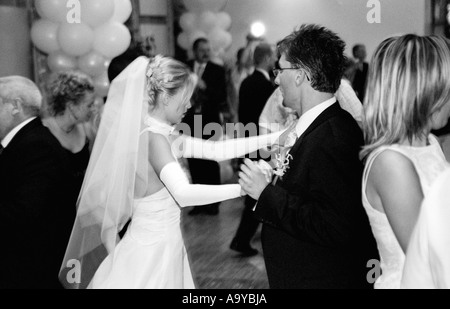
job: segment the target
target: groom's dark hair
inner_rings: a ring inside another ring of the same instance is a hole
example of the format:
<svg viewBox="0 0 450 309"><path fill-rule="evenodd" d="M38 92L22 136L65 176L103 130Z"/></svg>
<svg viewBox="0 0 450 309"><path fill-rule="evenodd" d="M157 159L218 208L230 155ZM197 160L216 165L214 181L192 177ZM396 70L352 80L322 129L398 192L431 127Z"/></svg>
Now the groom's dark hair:
<svg viewBox="0 0 450 309"><path fill-rule="evenodd" d="M346 57L344 54L346 44L337 34L326 28L315 24L305 24L283 39L278 45L279 53L285 55L287 61L291 63L293 67L306 70L307 74L311 81L311 86L317 91L329 93L335 93L339 87L345 69Z"/></svg>

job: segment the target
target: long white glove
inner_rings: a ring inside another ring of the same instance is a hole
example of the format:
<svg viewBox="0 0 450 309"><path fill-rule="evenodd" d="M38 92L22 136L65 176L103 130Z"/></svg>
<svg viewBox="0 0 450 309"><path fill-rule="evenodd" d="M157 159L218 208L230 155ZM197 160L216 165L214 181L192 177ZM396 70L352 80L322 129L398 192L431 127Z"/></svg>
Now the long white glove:
<svg viewBox="0 0 450 309"><path fill-rule="evenodd" d="M237 198L241 196L241 187L239 184L217 185L204 185L190 184L188 179L178 162L171 162L164 166L160 174L160 178L177 203L182 207L201 205L205 205L229 199Z"/></svg>
<svg viewBox="0 0 450 309"><path fill-rule="evenodd" d="M269 134L245 138L239 138L220 141L210 141L188 136L183 140L182 155L185 158L193 158L213 160L218 162L240 157L258 150L267 146L273 145L285 130Z"/></svg>

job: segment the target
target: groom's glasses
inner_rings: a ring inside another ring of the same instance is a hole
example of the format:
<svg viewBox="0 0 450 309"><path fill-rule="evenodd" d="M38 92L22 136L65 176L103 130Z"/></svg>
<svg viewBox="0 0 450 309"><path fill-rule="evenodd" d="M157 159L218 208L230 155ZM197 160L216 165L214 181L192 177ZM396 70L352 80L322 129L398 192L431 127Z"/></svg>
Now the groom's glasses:
<svg viewBox="0 0 450 309"><path fill-rule="evenodd" d="M280 74L282 71L287 70L298 70L298 68L276 68L272 70L275 77L279 76L277 75Z"/></svg>
<svg viewBox="0 0 450 309"><path fill-rule="evenodd" d="M276 78L282 71L287 70L299 70L302 68L276 68L272 70L275 77ZM310 79L308 75L307 76L306 71L304 71L305 73L305 75L308 81L310 81Z"/></svg>

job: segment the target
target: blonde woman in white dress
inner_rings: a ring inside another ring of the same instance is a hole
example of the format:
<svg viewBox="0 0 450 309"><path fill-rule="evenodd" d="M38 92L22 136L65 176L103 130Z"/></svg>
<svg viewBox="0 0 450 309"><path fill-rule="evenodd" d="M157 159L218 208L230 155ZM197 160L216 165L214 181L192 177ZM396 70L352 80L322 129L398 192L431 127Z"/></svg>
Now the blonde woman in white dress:
<svg viewBox="0 0 450 309"><path fill-rule="evenodd" d="M193 157L220 161L230 159L272 144L280 137L281 132L255 138L210 142L180 134L173 128L181 122L190 105L190 99L196 84L196 78L185 65L171 58L158 55L153 58L140 57L131 64L112 82L88 168L78 202L77 218L61 269L60 279L66 288L87 288L167 289L196 288L191 273L180 227L180 208L188 206L199 206L243 196L240 184L220 185L192 185L178 162L179 157ZM131 217L131 224L121 240L118 234Z"/></svg>
<svg viewBox="0 0 450 309"><path fill-rule="evenodd" d="M364 104L363 128L366 144L361 153L365 163L362 191L363 205L368 215L380 254L381 275L375 281L375 288L400 288L405 255L420 210L420 206L432 183L447 165L442 149L436 137L430 134L431 130L443 127L450 115L450 53L445 39L434 36L419 36L411 34L387 39L376 48L370 67L368 86Z"/></svg>

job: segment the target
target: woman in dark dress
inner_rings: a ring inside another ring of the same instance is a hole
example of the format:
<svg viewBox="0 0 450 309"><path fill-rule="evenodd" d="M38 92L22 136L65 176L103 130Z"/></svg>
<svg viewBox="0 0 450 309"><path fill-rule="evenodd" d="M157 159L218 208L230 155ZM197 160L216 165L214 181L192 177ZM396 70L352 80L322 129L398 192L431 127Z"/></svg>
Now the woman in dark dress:
<svg viewBox="0 0 450 309"><path fill-rule="evenodd" d="M90 121L94 115L95 103L96 99L95 94L94 85L90 77L80 72L62 72L54 76L48 85L47 94L48 116L44 118L43 123L59 141L61 145L66 151L70 162L68 168L71 172L72 193L68 200L74 207L81 187L90 156L90 146L93 142L93 138L90 133L94 131L89 127Z"/></svg>

